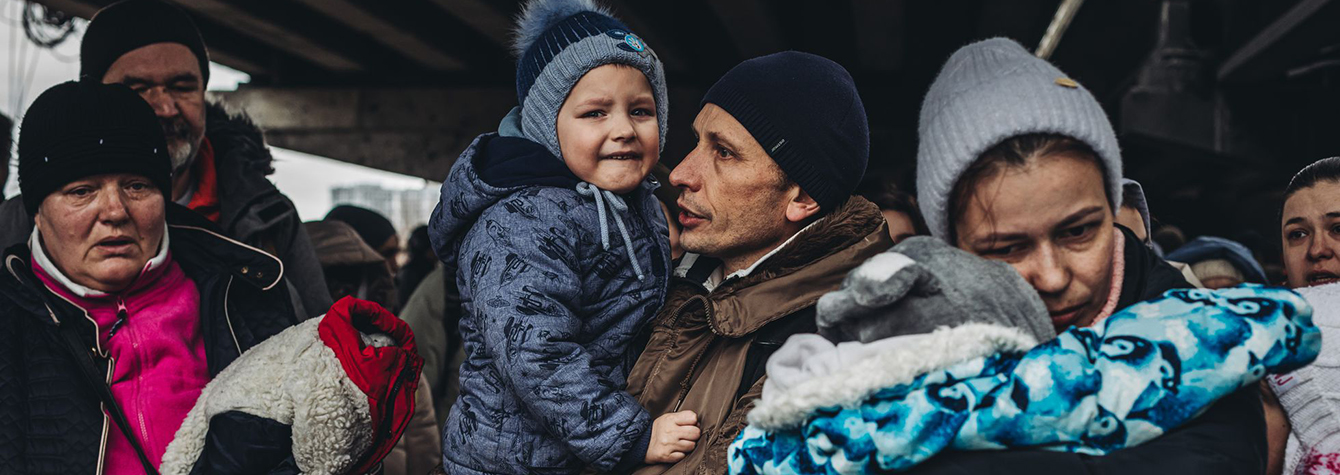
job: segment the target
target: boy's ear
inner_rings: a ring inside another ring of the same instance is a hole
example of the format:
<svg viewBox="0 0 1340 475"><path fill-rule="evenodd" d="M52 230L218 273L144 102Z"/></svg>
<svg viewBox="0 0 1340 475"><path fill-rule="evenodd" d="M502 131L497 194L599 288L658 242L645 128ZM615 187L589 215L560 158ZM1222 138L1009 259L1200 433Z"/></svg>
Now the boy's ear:
<svg viewBox="0 0 1340 475"><path fill-rule="evenodd" d="M808 221L819 213L820 207L814 199L806 192L796 184L797 195L792 200L788 202L786 213L787 220L794 223L803 223Z"/></svg>

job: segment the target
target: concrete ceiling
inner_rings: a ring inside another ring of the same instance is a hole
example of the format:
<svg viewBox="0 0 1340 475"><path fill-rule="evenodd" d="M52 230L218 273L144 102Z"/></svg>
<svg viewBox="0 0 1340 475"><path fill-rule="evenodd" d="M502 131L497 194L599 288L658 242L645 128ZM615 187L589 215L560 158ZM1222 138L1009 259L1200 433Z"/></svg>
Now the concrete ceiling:
<svg viewBox="0 0 1340 475"><path fill-rule="evenodd" d="M522 3L508 0L170 0L194 15L215 61L249 73L254 81L226 98L267 126L272 144L440 181L455 156L474 135L491 130L515 103L513 60L509 52L509 28ZM672 166L690 147L689 129L702 94L719 76L743 59L792 48L830 57L850 70L858 83L871 123L872 155L868 181L872 186L891 180L909 186L915 154L916 122L921 99L938 69L955 49L972 41L997 36L1014 38L1030 49L1036 47L1062 0L842 0L820 1L740 0L601 0L657 50L665 62L671 94L671 133L663 159ZM1340 0L1188 0L1191 12L1190 33L1205 69L1206 87L1185 93L1213 96L1219 116L1217 138L1265 133L1288 138L1281 143L1270 143L1264 156L1227 158L1262 179L1212 178L1242 189L1269 183L1308 160L1337 154L1340 76ZM1136 82L1157 41L1162 0L1091 0L1084 2L1050 60L1093 92L1119 124L1123 98ZM1192 186L1187 172L1225 159L1223 146L1194 151L1123 135L1128 175L1160 182L1152 194ZM114 0L36 0L85 19ZM1180 199L1171 191L1162 200Z"/></svg>

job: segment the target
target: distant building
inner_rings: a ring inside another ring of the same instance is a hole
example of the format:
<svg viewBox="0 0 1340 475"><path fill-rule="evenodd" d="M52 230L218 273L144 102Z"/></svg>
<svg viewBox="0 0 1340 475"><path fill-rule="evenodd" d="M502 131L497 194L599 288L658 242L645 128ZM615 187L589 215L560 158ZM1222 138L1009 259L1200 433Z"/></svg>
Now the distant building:
<svg viewBox="0 0 1340 475"><path fill-rule="evenodd" d="M396 229L401 239L406 239L411 230L426 223L439 199L439 190L434 187L427 187L420 189L397 190L384 188L378 185L362 184L332 188L332 206L351 205L363 207L377 212L388 218Z"/></svg>

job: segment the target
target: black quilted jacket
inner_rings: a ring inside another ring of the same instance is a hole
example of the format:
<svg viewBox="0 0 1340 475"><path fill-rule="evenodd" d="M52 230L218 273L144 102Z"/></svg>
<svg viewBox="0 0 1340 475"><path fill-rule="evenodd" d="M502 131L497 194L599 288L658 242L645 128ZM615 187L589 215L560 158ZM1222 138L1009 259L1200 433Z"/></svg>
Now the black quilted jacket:
<svg viewBox="0 0 1340 475"><path fill-rule="evenodd" d="M85 381L75 361L62 346L56 320L65 325L74 325L93 353L95 329L83 310L47 291L31 272L29 250L25 243L5 250L0 277L0 474L102 474L104 435L119 430L101 412L98 397ZM200 313L209 373L214 376L247 349L297 322L278 259L215 233L212 224L184 208L169 203L167 217L172 257L195 283L200 293ZM94 360L106 370L106 358L95 353Z"/></svg>

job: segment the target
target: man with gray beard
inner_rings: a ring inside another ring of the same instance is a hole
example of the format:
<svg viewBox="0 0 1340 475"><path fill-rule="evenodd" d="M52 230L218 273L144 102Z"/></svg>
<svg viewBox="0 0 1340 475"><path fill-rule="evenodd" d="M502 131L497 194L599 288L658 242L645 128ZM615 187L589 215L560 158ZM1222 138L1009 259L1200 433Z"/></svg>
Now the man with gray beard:
<svg viewBox="0 0 1340 475"><path fill-rule="evenodd" d="M81 44L81 80L125 84L151 105L162 125L173 170L171 199L212 221L223 234L281 258L300 318L324 313L332 303L318 261L292 202L265 177L273 172L272 157L257 126L243 114L226 111L220 104L206 102L205 91L209 76L208 51L194 23L184 11L158 0L124 0L100 9L89 24ZM25 242L32 229L32 221L17 197L0 204L0 249ZM245 274L249 268L237 269Z"/></svg>

